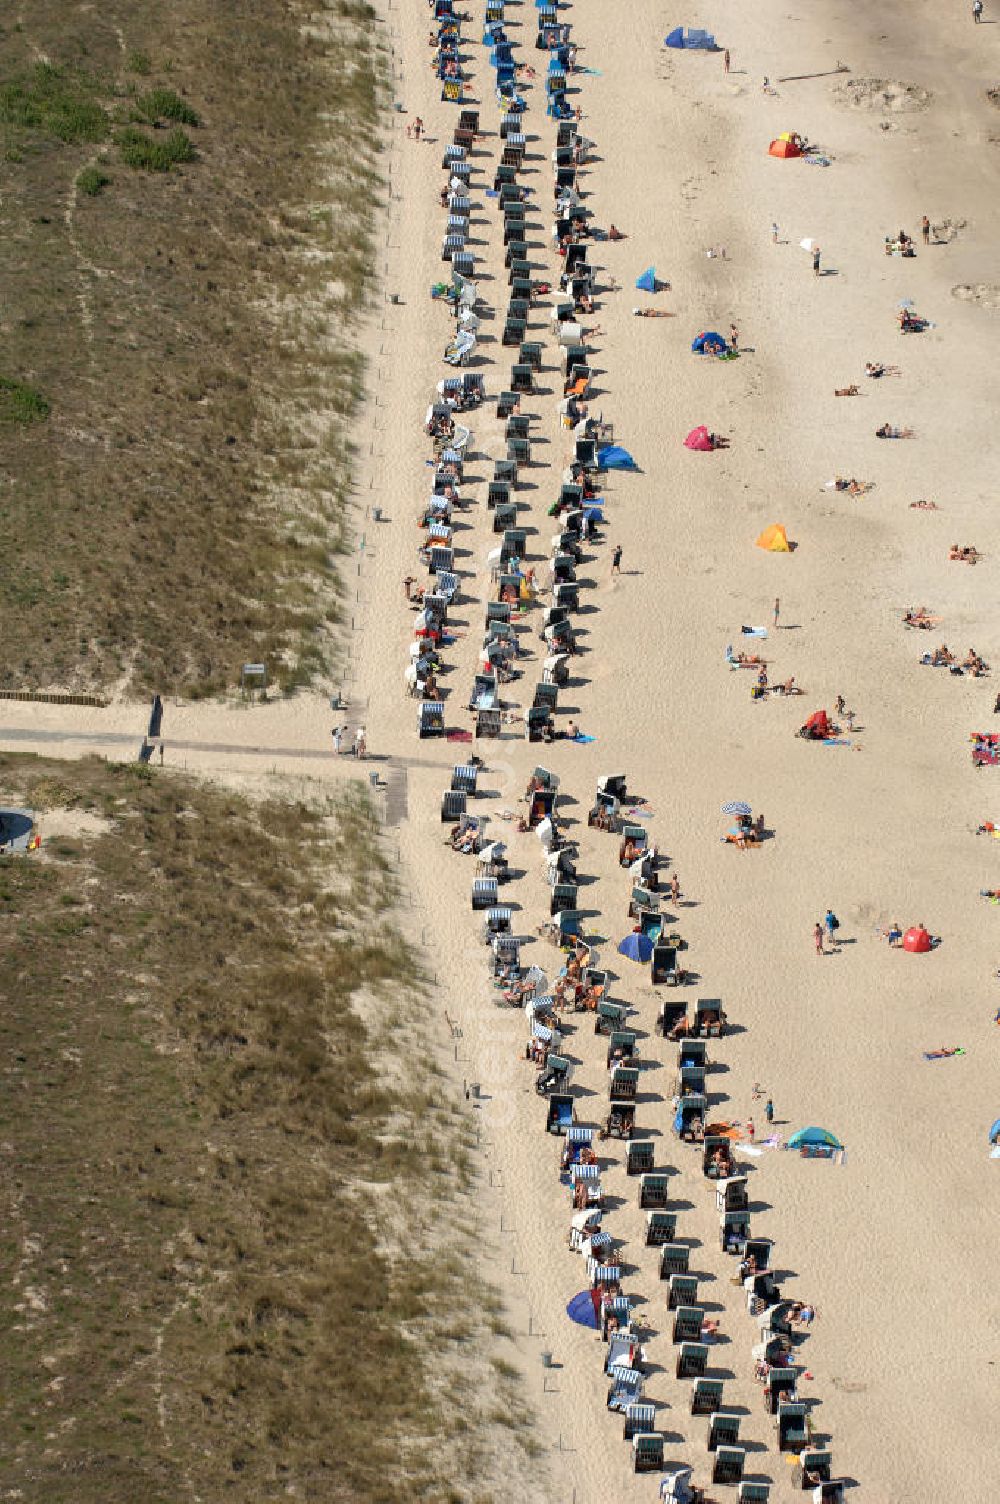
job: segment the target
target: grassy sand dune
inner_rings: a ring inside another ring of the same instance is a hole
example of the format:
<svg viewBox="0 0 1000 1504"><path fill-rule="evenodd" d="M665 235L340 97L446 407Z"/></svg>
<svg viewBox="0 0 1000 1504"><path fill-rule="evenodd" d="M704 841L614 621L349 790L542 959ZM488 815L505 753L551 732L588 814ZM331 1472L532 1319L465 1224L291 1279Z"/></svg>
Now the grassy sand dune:
<svg viewBox="0 0 1000 1504"><path fill-rule="evenodd" d="M0 567L0 625L5 645L4 688L88 688L110 684L202 694L235 684L241 661L262 658L286 687L306 681L331 659L350 457L347 423L360 395L362 366L350 329L365 292L372 215L379 192L375 153L383 70L372 10L349 0L314 9L295 0L206 7L184 0L166 9L126 0L70 11L47 0L28 0L0 23L0 152L4 165L0 268L4 289L0 367L0 462L4 475L5 548Z"/></svg>
<svg viewBox="0 0 1000 1504"><path fill-rule="evenodd" d="M323 807L263 802L135 768L3 758L3 787L41 811L47 838L38 857L0 862L8 993L0 1025L5 1084L0 1116L4 1352L0 1364L5 1484L26 1501L233 1499L390 1499L405 1498L478 1499L496 1465L515 1473L532 1442L503 1351L504 1324L495 1297L470 1274L476 1232L467 1112L442 1077L415 1016L423 985L392 922L393 884L379 851L372 811L356 787Z"/></svg>

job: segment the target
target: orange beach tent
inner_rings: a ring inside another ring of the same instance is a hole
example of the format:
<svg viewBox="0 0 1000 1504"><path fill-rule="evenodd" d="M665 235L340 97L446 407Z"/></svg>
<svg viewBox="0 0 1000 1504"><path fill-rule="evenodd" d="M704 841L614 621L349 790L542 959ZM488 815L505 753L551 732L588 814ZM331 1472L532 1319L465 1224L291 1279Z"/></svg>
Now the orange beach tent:
<svg viewBox="0 0 1000 1504"><path fill-rule="evenodd" d="M784 525L774 524L765 529L756 540L756 546L771 552L791 552Z"/></svg>
<svg viewBox="0 0 1000 1504"><path fill-rule="evenodd" d="M783 159L800 157L802 153L800 139L796 133L784 133L783 135L771 141L769 148L769 155Z"/></svg>

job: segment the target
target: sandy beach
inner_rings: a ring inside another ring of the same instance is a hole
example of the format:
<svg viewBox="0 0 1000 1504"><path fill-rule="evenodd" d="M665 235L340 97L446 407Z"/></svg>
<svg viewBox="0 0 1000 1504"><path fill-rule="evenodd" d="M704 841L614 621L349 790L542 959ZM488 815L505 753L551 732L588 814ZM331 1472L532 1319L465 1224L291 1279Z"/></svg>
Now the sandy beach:
<svg viewBox="0 0 1000 1504"><path fill-rule="evenodd" d="M424 419L453 322L428 291L442 276L441 154L456 119L428 66L427 12L393 5L385 14L404 113L393 115L383 277L387 300L372 329L369 408L358 479L360 549L346 717L317 695L251 710L170 706L164 729L193 769L254 784L273 766L302 779L357 776L354 760L331 758L330 725L363 723L384 781L456 1077L477 1085L484 1182L483 1268L507 1293L546 1452L534 1500L654 1500L655 1479L634 1475L620 1417L606 1412L601 1337L567 1320L565 1304L587 1284L585 1263L566 1246L571 1207L525 1051L524 1013L497 1007L469 896L475 864L446 850L438 806L451 766L475 750L487 763L481 801L520 876L504 889L528 958L553 971L558 952L535 935L549 901L538 840L506 823L537 763L558 773L591 933L641 1036L640 1127L655 1141L708 1313L721 1324L710 1367L741 1416L747 1476L770 1480L775 1504L797 1497L752 1371L757 1329L719 1241L714 1189L671 1127L676 1047L653 1033L662 992L614 949L631 924L617 838L586 826L598 775L621 772L654 812L648 830L683 887L675 915L699 982L682 996L722 998L732 1029L709 1047L712 1114L763 1131L763 1098L772 1096L777 1134L823 1124L847 1146L840 1163L765 1148L748 1157L754 1233L771 1239L783 1295L815 1305L799 1389L853 1499L890 1504L946 1497L984 1504L1000 1495L1000 1467L991 1438L999 1358L993 1245L999 1169L986 1138L997 1113L998 910L979 891L1000 887L998 848L975 829L1000 815L1000 771L972 766L969 733L993 730L1000 660L997 530L989 519L1000 440L991 421L1000 299L997 114L987 97L1000 65L1000 26L974 26L967 8L822 6L791 17L773 0L740 10L717 2L678 17L642 0L627 11L577 0L565 10L584 71L572 80L595 153L580 183L595 226L618 225L627 239L589 243L598 293L594 403L641 469L607 476L604 539L581 570L584 644L556 722L573 717L594 742L530 746L520 726L475 747L417 738L417 706L403 686L412 626L400 580L417 572L415 512L429 490ZM647 1388L670 1467L687 1461L709 1483L704 1420L687 1413L688 1382L676 1379L665 1293L620 1143L610 1141L604 1171L606 1221L647 1334ZM490 583L486 481L505 445L491 402L476 413L460 551L459 641L447 652L447 724L464 727ZM490 398L506 386L512 352L499 344L507 285L499 210L484 194L497 157L499 116L476 3L463 37L482 120L472 197L485 319L481 370ZM570 436L559 427L557 353L545 304L531 318L545 344L544 394L530 398L534 462L517 497L540 579ZM143 728L130 706L100 712L4 703L0 725L54 734L81 727L96 739L43 744L72 756ZM529 88L527 182L535 191L534 277L557 275L549 237L554 121L546 119L540 81ZM567 1018L579 1122L595 1123L607 1110L606 1043L580 1013ZM726 665L727 644L766 656L771 683L794 677L802 696L750 698L755 675ZM746 799L771 832L758 851L727 846L722 803ZM841 696L856 718L832 746L795 736L806 716ZM942 640L961 657L973 644L995 672L962 679L918 660ZM707 27L732 54L664 51L663 35L679 22ZM525 707L541 674L536 610L526 616L524 672L505 697ZM723 362L690 353L697 333L738 327L741 359ZM829 166L768 156L769 140L791 130L820 145ZM942 942L927 956L889 948L881 931L923 923ZM517 55L543 71L530 7L508 9ZM812 927L832 907L842 924L833 954L815 955ZM682 441L698 423L730 439L727 450L692 453ZM771 523L784 523L794 552L766 554L753 541ZM917 241L915 259L884 256L883 241L902 227ZM933 633L903 629L902 612L919 604L941 619ZM904 338L896 321L905 299L931 326ZM633 283L651 263L668 289L646 296ZM874 483L862 496L824 487L835 475ZM951 543L979 548L975 567L947 560ZM900 376L866 380L867 360L899 365ZM914 429L913 440L879 441L882 423ZM669 319L635 319L636 305L670 312ZM800 241L822 247L821 276ZM420 114L425 140L404 135Z"/></svg>

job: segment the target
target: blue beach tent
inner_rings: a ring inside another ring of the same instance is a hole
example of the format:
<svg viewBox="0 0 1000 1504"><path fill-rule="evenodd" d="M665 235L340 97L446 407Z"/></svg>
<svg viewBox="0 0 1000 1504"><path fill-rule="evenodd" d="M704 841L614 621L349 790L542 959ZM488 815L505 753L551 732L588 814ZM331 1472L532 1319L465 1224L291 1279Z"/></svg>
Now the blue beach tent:
<svg viewBox="0 0 1000 1504"><path fill-rule="evenodd" d="M644 271L637 279L635 285L638 290L653 293L656 291L656 280L655 267L651 266Z"/></svg>
<svg viewBox="0 0 1000 1504"><path fill-rule="evenodd" d="M714 36L701 29L686 29L682 27L677 27L665 37L665 46L674 49L718 51Z"/></svg>
<svg viewBox="0 0 1000 1504"><path fill-rule="evenodd" d="M721 334L711 331L706 331L698 334L692 342L691 348L694 353L703 354L722 354L727 353L728 349L727 343Z"/></svg>
<svg viewBox="0 0 1000 1504"><path fill-rule="evenodd" d="M631 960L643 964L651 958L654 946L652 939L641 932L631 932L622 939L617 948L619 953Z"/></svg>
<svg viewBox="0 0 1000 1504"><path fill-rule="evenodd" d="M634 470L638 468L637 464L629 452L620 446L610 445L599 448L597 454L598 467L602 470Z"/></svg>

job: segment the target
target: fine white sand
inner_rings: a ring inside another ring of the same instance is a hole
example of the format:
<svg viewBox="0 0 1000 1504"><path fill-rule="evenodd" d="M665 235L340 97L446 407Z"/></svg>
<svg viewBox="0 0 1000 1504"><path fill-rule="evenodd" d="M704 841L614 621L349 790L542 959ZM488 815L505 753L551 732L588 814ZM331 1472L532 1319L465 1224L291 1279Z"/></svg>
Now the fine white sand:
<svg viewBox="0 0 1000 1504"><path fill-rule="evenodd" d="M849 1146L842 1166L769 1151L753 1161L754 1232L773 1237L787 1295L815 1302L821 1313L803 1350L816 1434L830 1437L836 1473L861 1485L848 1496L881 1504L946 1496L984 1504L1000 1491L993 1426L997 1332L993 1246L999 1166L988 1159L987 1130L996 1115L997 910L977 895L1000 884L997 847L973 831L1000 811L1000 772L972 769L967 733L991 727L995 686L917 664L938 640L1000 664L995 582L1000 546L989 514L998 443L990 418L998 315L996 113L984 95L996 77L1000 28L974 27L964 7L947 17L929 4L802 8L708 4L687 15L579 0L565 13L593 75L579 78L585 131L598 145L583 185L598 226L614 221L630 238L592 246L589 257L626 289L600 299L596 402L643 472L608 478L606 542L583 573L587 654L573 664L586 682L560 696L595 744L482 743L490 809L513 808L536 762L560 773L593 929L645 1041L640 1128L656 1136L707 1303L726 1339L712 1354L730 1407L746 1407L747 1474L773 1479L772 1500L795 1497L751 1368L752 1324L718 1243L713 1191L670 1129L674 1050L651 1033L657 1004L646 973L613 955L627 922L628 876L617 868L617 840L585 827L597 775L621 771L651 802L653 835L680 874L685 898L676 914L701 982L687 996L721 996L736 1030L713 1048L715 1115L762 1124L753 1082L772 1093L781 1133L819 1123ZM416 739L417 709L402 687L411 624L399 580L417 571L415 513L429 486L422 423L452 323L427 294L441 267L440 153L455 121L427 67L427 12L393 6L385 15L408 119L422 115L431 142L408 142L394 116L390 216L380 270L401 301L375 320L362 502L380 505L391 522L359 521L365 535L350 684L373 751L412 760L400 847L439 984L440 1013L460 1027L455 1074L482 1084L481 1137L491 1186L483 1258L505 1280L549 1459L534 1497L583 1503L655 1498L655 1480L633 1477L619 1419L605 1413L602 1344L563 1315L587 1271L565 1246L570 1210L524 1052L524 1015L496 1009L469 897L472 862L444 850L437 808L450 766L473 749ZM209 745L176 757L218 775L254 777L269 765L322 778L356 771L331 759L326 702L305 698L288 707L168 710L165 734ZM603 1178L613 1208L605 1218L650 1332L648 1387L671 1461L690 1461L706 1483L705 1422L687 1414L687 1385L676 1380L665 1296L618 1144ZM490 406L478 415L468 531L459 534L467 600L455 613L467 634L448 655L449 724L463 725L489 585L485 480L505 445ZM489 393L506 386L512 353L498 344L507 292L499 214L482 192L500 148L478 3L465 34L485 131L474 195L494 343L481 345ZM549 395L533 399L536 465L519 497L541 562L567 446L554 412L561 385L545 312ZM782 627L764 643L773 681L794 674L805 697L750 702L751 674L727 670L722 653L744 624L768 624L778 595ZM606 1112L604 1045L582 1014L568 1040L584 1123ZM537 841L501 825L522 878L505 891L527 936L547 913ZM536 85L529 97L538 242L548 241L553 128ZM142 715L0 705L7 726L142 728ZM794 729L841 693L858 715L851 747L807 746ZM745 855L720 844L722 802L747 798L775 836ZM944 941L929 957L890 952L876 932L894 920L924 923ZM663 53L662 37L677 22L710 27L733 56ZM805 133L834 159L828 168L769 158L767 142L784 129ZM736 322L746 355L731 364L694 358L690 339ZM818 959L810 934L828 905L842 920L839 953ZM725 453L691 454L681 440L699 422L731 438ZM774 520L798 545L792 556L764 555L752 542ZM901 611L922 603L943 618L935 634L903 631ZM535 65L533 10L511 11L520 56ZM882 238L902 227L918 239L915 261L884 257ZM935 327L904 339L894 319L904 297ZM821 489L835 473L877 483L860 499ZM652 300L631 285L650 262L672 287ZM949 543L976 544L986 557L974 568L946 562ZM925 250L918 237L921 214L958 231ZM901 379L865 381L865 360L900 363ZM527 704L542 668L537 656L509 697ZM830 275L815 279L800 239L817 239ZM916 429L913 442L877 441L883 421ZM670 320L634 320L637 304L670 310ZM551 968L557 952L538 940L527 953ZM928 1063L922 1054L943 1044L967 1053ZM622 578L609 578L613 543L624 546ZM887 81L890 88L843 87L846 79ZM548 245L532 258L555 271Z"/></svg>

